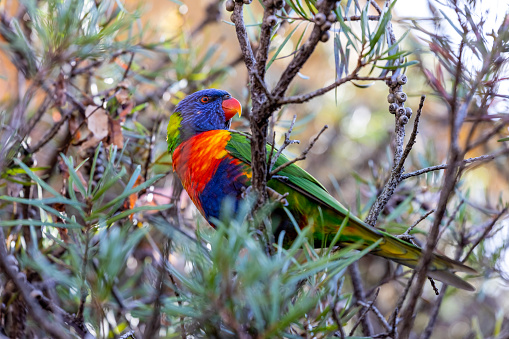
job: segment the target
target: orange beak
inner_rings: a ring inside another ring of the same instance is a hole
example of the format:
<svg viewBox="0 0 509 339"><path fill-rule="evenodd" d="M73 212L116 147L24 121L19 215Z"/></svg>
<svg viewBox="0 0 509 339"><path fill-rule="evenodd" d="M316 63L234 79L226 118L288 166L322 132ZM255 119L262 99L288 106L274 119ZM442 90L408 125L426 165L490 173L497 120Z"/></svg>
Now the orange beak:
<svg viewBox="0 0 509 339"><path fill-rule="evenodd" d="M226 121L230 120L232 118L237 114L241 117L242 108L240 102L236 99L232 97L232 98L223 101L222 103L222 107L224 111Z"/></svg>

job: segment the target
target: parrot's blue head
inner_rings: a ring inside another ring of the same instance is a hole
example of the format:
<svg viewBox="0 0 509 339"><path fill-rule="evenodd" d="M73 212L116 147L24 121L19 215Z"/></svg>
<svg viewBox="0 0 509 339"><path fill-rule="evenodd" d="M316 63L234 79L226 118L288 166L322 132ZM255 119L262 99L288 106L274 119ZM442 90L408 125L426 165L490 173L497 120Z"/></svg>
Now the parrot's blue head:
<svg viewBox="0 0 509 339"><path fill-rule="evenodd" d="M212 130L227 129L230 127L230 119L237 114L241 115L241 106L239 101L231 96L228 92L216 89L205 89L189 95L181 101L175 108L175 112L180 114L181 119L180 128L184 140L195 134Z"/></svg>

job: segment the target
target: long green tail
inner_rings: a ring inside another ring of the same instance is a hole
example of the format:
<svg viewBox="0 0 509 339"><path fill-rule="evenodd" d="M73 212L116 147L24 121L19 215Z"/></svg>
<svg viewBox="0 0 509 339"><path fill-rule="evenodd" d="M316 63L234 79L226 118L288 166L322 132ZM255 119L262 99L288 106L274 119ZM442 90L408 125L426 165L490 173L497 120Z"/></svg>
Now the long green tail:
<svg viewBox="0 0 509 339"><path fill-rule="evenodd" d="M346 216L344 211L323 204L323 201L314 201L306 191L301 190L297 187L291 187L286 183L284 184L273 184L273 186L281 192L289 192L288 201L288 208L298 222L300 227L312 226L315 245L320 248L320 244L329 245L339 231L342 223ZM382 239L381 243L371 251L372 254L383 257L398 263L415 269L422 255L422 249L368 225L355 216L349 216L348 222L342 230L337 245L357 244L363 249ZM438 254L433 254L432 261L428 269L428 276L458 288L474 292L474 287L452 272L463 272L471 274L478 274L475 270L459 262ZM291 230L286 228L288 235L291 241Z"/></svg>
<svg viewBox="0 0 509 339"><path fill-rule="evenodd" d="M399 239L387 233L378 230L366 224L355 217L352 217L342 231L338 243L349 244L355 243L360 244L361 249L365 248L382 238L381 243L374 249L370 253L415 269L422 255L422 249L405 241ZM439 254L434 253L427 273L429 277L433 278L455 287L470 291L475 291L474 287L453 273L454 272L463 272L471 274L478 274L475 270L459 262ZM335 232L339 230L339 226L335 226ZM329 229L327 233L331 234Z"/></svg>

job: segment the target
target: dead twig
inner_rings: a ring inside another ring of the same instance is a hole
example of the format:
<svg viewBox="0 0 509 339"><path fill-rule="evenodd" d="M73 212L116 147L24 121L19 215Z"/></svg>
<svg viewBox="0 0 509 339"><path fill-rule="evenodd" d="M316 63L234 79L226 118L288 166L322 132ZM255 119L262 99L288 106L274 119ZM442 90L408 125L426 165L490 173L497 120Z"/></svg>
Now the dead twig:
<svg viewBox="0 0 509 339"><path fill-rule="evenodd" d="M496 223L500 218L503 215L507 212L508 208L506 207L500 211L484 229L482 234L473 242L472 246L461 261L461 262L465 262L471 254L473 251L479 244L482 240L486 238L493 228Z"/></svg>
<svg viewBox="0 0 509 339"><path fill-rule="evenodd" d="M298 161L300 161L306 159L307 155L321 135L328 127L328 125L325 125L310 143L307 148L303 151L299 157L295 158L294 159L279 166L275 169L270 172L269 177L276 174L281 171L285 168L293 164Z"/></svg>
<svg viewBox="0 0 509 339"><path fill-rule="evenodd" d="M430 172L445 169L447 169L451 166L448 164L440 164L442 165L437 165L425 168L412 172L406 173L401 176L403 180L407 179L411 177L417 176ZM489 155L483 155L478 157L470 158L463 160L459 165L461 166L477 162L483 162L495 159L495 155L491 154ZM458 165L455 166L456 168Z"/></svg>
<svg viewBox="0 0 509 339"><path fill-rule="evenodd" d="M414 239L413 235L410 234L417 225L424 220L436 210L432 209L422 216L412 225L407 229L404 233L397 236L396 237L403 240L408 241L413 241Z"/></svg>
<svg viewBox="0 0 509 339"><path fill-rule="evenodd" d="M378 296L379 290L378 288L377 290L372 301L368 303L364 303L363 301L357 300L357 303L362 306L363 306L362 312L359 318L352 328L349 334L349 336L353 336L355 330L362 322L367 316L369 312L374 306L374 304ZM372 337L373 334L368 335ZM371 325L370 322L369 325ZM372 328L371 331L373 331Z"/></svg>

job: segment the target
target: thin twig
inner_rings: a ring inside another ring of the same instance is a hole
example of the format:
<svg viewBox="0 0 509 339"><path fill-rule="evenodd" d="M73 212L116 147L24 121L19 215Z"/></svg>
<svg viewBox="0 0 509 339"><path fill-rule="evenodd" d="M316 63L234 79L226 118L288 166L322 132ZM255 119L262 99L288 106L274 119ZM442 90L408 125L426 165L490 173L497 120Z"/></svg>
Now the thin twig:
<svg viewBox="0 0 509 339"><path fill-rule="evenodd" d="M362 301L358 301L358 305L359 304L365 307L370 307L372 312L373 312L382 324L386 329L387 331L391 331L391 327L378 308L374 305L380 289L378 288L375 293L375 296L373 301L368 303Z"/></svg>
<svg viewBox="0 0 509 339"><path fill-rule="evenodd" d="M479 244L482 240L486 238L487 236L491 231L496 223L500 218L503 215L507 212L508 208L506 207L496 215L484 230L482 234L475 240L473 244L464 257L461 261L461 262L465 262L466 261L473 251Z"/></svg>
<svg viewBox="0 0 509 339"><path fill-rule="evenodd" d="M39 107L35 115L28 121L27 126L27 133L30 133L35 126L40 120L46 111L49 107L50 103L52 103L53 99L52 99L51 95L48 94L45 98L43 102Z"/></svg>
<svg viewBox="0 0 509 339"><path fill-rule="evenodd" d="M272 156L275 142L273 142L269 161L269 170L271 174L271 172L277 160L285 149L290 145L294 144L298 144L301 142L298 140L291 140L290 137L291 134L296 121L297 116L295 115L294 115L291 122L287 132L285 134L285 139L282 146L279 148L274 156ZM273 140L275 141L275 131Z"/></svg>
<svg viewBox="0 0 509 339"><path fill-rule="evenodd" d="M131 68L134 58L135 52L131 52L131 55L129 61L122 78L122 81L126 79Z"/></svg>
<svg viewBox="0 0 509 339"><path fill-rule="evenodd" d="M307 155L321 135L328 127L328 125L325 125L320 131L317 135L310 143L308 147L303 151L299 157L295 158L294 159L279 166L275 169L271 171L269 177L276 174L285 168L293 164L298 161L300 161L306 159Z"/></svg>
<svg viewBox="0 0 509 339"><path fill-rule="evenodd" d="M322 95L336 88L345 83L356 80L361 81L384 81L390 79L390 77L380 77L358 76L357 73L358 70L354 70L352 73L342 78L338 79L331 84L327 86L306 94L299 95L281 98L276 102L280 105L290 104L303 103L310 100L314 98Z"/></svg>
<svg viewBox="0 0 509 339"><path fill-rule="evenodd" d="M340 335L340 338L343 339L345 338L345 333L338 314L336 308L337 304L339 300L340 291L342 290L342 287L344 279L339 280L338 278L335 299L334 297L334 301L331 306L332 312L332 316L338 328L338 331Z"/></svg>
<svg viewBox="0 0 509 339"><path fill-rule="evenodd" d="M431 214L436 211L433 209L432 209L422 216L412 225L407 229L404 233L397 236L396 237L400 239L408 241L413 240L413 236L410 234L417 225L424 220Z"/></svg>
<svg viewBox="0 0 509 339"><path fill-rule="evenodd" d="M363 301L357 300L357 303L364 307L362 312L359 318L352 328L349 334L349 336L353 336L355 330L363 321L368 316L368 312L372 309L377 298L380 289L377 289L377 290L372 301L368 303L364 303ZM371 336L374 334L369 334L367 335ZM372 328L370 332L373 332Z"/></svg>
<svg viewBox="0 0 509 339"><path fill-rule="evenodd" d="M38 151L51 140L53 139L65 122L69 119L71 115L71 111L67 111L65 112L61 112L63 113L61 119L51 127L51 128L39 141L34 147L29 147L27 150L28 153L32 154L37 152Z"/></svg>
<svg viewBox="0 0 509 339"><path fill-rule="evenodd" d="M449 164L440 164L442 165L437 165L425 168L412 172L406 173L401 176L402 180L404 180L411 177L417 176L430 172L449 168ZM495 155L491 154L489 155L484 155L477 157L466 159L462 161L459 165L465 165L477 162L482 162L491 160L495 159Z"/></svg>
<svg viewBox="0 0 509 339"><path fill-rule="evenodd" d="M455 218L456 215L459 211L464 202L463 198L450 216L447 222L443 228L440 231L438 238L441 239L442 236L445 231L446 230L448 229L452 222Z"/></svg>
<svg viewBox="0 0 509 339"><path fill-rule="evenodd" d="M394 311L389 319L389 323L393 323L393 328L394 332L396 329L396 325L399 312L402 308L403 305L410 290L412 284L417 272L413 269L412 274L408 280L408 281L403 292L400 296L397 303L395 308Z"/></svg>

